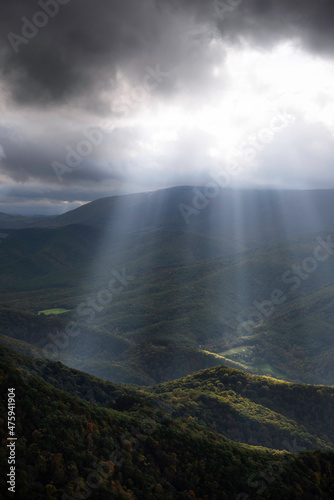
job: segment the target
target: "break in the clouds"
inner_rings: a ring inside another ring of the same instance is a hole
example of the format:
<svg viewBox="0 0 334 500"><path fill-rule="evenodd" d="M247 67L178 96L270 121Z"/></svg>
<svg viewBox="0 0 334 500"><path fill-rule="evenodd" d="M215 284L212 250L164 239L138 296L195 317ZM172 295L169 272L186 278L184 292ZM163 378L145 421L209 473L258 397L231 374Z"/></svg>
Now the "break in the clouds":
<svg viewBox="0 0 334 500"><path fill-rule="evenodd" d="M2 1L0 61L0 210L7 212L60 211L87 201L115 193L150 190L167 186L205 182L211 174L223 170L232 161L238 161L239 168L232 185L307 188L334 187L334 175L331 171L334 143L334 5L331 1L279 0L143 0L139 2L134 0L50 0L28 1Z"/></svg>

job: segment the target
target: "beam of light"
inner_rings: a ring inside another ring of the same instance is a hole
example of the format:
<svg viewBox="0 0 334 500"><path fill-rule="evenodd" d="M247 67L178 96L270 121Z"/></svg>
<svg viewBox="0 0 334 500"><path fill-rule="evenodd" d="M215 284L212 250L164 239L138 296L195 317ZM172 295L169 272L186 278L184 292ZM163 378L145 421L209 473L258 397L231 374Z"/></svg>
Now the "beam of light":
<svg viewBox="0 0 334 500"><path fill-rule="evenodd" d="M207 95L194 106L189 102L182 104L177 102L171 106L151 102L134 110L129 118L121 118L118 123L121 128L138 127L141 131L129 156L134 161L139 158L148 161L149 168L163 172L171 160L179 160L177 145L182 140L188 140L191 147L195 148L194 136L201 137L200 149L204 150L203 157L194 155L189 164L193 171L193 178L199 175L207 157L207 165L218 164L233 156L246 135L267 125L272 111L277 102L292 106L307 120L310 103L314 104L313 119L321 120L329 127L332 123L330 113L325 113L323 103L334 102L334 96L328 84L333 75L333 67L323 61L316 61L318 74L322 76L321 86L314 77L314 59L301 53L294 45L284 45L267 54L245 48L241 51L231 51L226 61L231 83L230 87L222 84L222 91L215 89L212 96ZM125 197L112 207L109 221L104 221L103 226L110 226L102 235L98 255L82 285L83 293L97 291L104 278L108 279L108 266L116 267L117 263L108 261L108 249L127 233L146 232L148 223L155 227L165 208L154 203L155 195L144 194L138 196L146 208L141 214L136 211L136 201L129 205ZM273 199L264 199L260 193L254 207L253 218L254 244L269 236L262 230L262 225L274 233L279 228L281 238L288 233L289 215L271 204ZM227 232L223 226L221 233L235 251L245 244L245 234L249 232L247 207L241 193L228 194L231 205L231 216ZM239 295L241 305L259 298L251 296L251 282L254 271L238 262L229 272L233 283L233 293ZM319 222L318 215L311 202L304 207L307 216L316 226ZM223 279L217 300L225 309L230 304L223 299L229 292ZM105 317L113 306L111 302L100 317L96 316L95 325L105 325ZM212 228L221 217L221 224L227 221L212 210ZM212 70L215 79L223 78L220 69L216 67ZM180 258L186 264L191 260L187 251ZM206 290L202 299L208 303L210 294ZM303 82L302 91L298 91ZM172 318L178 318L176 312ZM146 300L143 294L142 303ZM320 92L325 92L324 98Z"/></svg>
<svg viewBox="0 0 334 500"><path fill-rule="evenodd" d="M319 123L334 133L334 66L331 61L318 58L302 51L297 41L281 43L269 51L253 49L244 44L237 48L230 47L221 49L226 55L223 66L214 65L212 69L212 81L207 82L207 86L202 95L198 95L196 101L183 90L182 97L170 97L168 101L153 95L132 109L128 117L120 117L119 126L123 128L132 127L140 131L138 139L134 142L131 154L133 162L140 161L142 165L146 159L145 172L161 169L163 174L174 161L173 153L178 149L191 152L187 145L191 137L194 147L200 139L202 148L199 162L193 157L188 163L184 162L178 168L182 170L191 169L194 174L203 168L209 169L212 160L216 160L216 166L240 155L240 147L249 135L256 134L262 129L268 127L275 114L287 110L297 119L301 119L310 124ZM249 184L253 175L255 185L257 177L253 164L244 164L244 173L239 176L238 182L241 186L244 178ZM121 91L127 91L131 96L131 86L125 79Z"/></svg>
<svg viewBox="0 0 334 500"><path fill-rule="evenodd" d="M237 309L234 310L232 316L233 318L232 331L227 333L222 340L227 342L227 349L232 348L241 336L246 336L247 332L238 330L241 323L240 316L244 309L245 305L249 303L251 297L250 296L249 270L243 261L242 255L248 247L246 235L247 215L247 202L243 199L245 192L236 189L231 191L225 204L230 204L228 219L231 224L231 240L234 247L235 245L235 253L233 263L228 271L228 276L222 278L222 288L221 292L224 297L229 297L230 303L225 303L225 310L230 310L233 299ZM232 281L232 290L227 286L225 290L224 282L226 278L227 283Z"/></svg>

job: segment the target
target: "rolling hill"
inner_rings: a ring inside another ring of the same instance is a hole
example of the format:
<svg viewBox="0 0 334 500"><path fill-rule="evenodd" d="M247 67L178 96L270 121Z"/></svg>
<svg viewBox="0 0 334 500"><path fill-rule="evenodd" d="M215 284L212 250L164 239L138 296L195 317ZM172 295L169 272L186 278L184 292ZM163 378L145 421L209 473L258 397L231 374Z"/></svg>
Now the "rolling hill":
<svg viewBox="0 0 334 500"><path fill-rule="evenodd" d="M61 340L67 323L73 321L80 326L81 335L70 339L65 349L58 349L61 361L98 376L120 382L155 383L173 379L216 364L227 364L255 373L262 373L303 383L334 384L332 327L333 267L331 258L324 262L300 284L297 290L291 292L291 283L284 283L282 275L305 256L312 255L318 234L300 237L265 249L249 251L241 256L224 255L223 246L207 237L166 232L157 232L149 236L133 236L126 242L116 243L96 253L96 238L85 238L86 228L76 226L54 230L63 236L56 239L52 229L53 241L64 242L62 257L54 258L58 251L47 242L45 247L37 243L29 256L15 255L8 239L3 256L0 296L4 310L0 327L1 334L42 348L59 335ZM44 321L36 315L41 311L60 308L70 311L62 315L49 317L49 329L44 329L41 338L29 335L32 325ZM108 283L114 269L134 277L109 303ZM270 299L272 292L278 288L284 300L262 313L256 308ZM23 330L17 328L15 318L21 310L34 316L23 319ZM247 322L248 317L255 318L254 324ZM180 265L183 255L186 262ZM71 247L71 235L75 239Z"/></svg>
<svg viewBox="0 0 334 500"><path fill-rule="evenodd" d="M225 499L234 498L295 499L331 499L333 494L333 429L332 410L334 396L333 389L279 383L264 377L252 377L241 372L222 367L203 371L175 382L158 386L147 392L139 388L116 385L68 368L60 364L20 356L5 348L0 348L0 374L1 394L5 396L8 387L14 387L18 406L15 430L17 435L15 473L18 499L80 498L84 495L97 499ZM2 444L0 458L2 469L7 467L6 444L7 432L1 427ZM243 444L243 432L250 434L252 441L272 444L276 449ZM320 408L325 411L322 425L313 419ZM324 451L302 451L315 446ZM5 479L1 478L1 490L6 491ZM2 395L1 403L4 414L6 401ZM310 413L304 411L306 404Z"/></svg>

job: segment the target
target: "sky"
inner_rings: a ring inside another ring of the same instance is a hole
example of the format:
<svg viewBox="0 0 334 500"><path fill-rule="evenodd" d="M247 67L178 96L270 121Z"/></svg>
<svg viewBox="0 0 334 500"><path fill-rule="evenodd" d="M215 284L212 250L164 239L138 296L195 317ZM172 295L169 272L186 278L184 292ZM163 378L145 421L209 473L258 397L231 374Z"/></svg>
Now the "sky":
<svg viewBox="0 0 334 500"><path fill-rule="evenodd" d="M0 212L31 215L62 213L94 199L117 194L148 191L179 185L204 185L217 176L223 177L228 171L226 185L237 188L282 188L311 189L334 188L334 4L329 0L153 0L0 0L1 10L0 23Z"/></svg>

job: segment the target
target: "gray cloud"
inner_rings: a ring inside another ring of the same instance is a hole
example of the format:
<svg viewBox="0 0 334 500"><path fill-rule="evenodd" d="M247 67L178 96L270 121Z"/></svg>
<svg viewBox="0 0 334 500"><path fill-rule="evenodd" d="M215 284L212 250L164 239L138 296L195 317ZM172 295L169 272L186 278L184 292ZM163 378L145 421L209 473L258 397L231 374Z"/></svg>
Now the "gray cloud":
<svg viewBox="0 0 334 500"><path fill-rule="evenodd" d="M330 187L334 187L333 176L333 165L334 147L333 134L320 124L306 124L300 117L292 126L281 132L276 141L266 147L258 156L256 175L257 183L264 185L270 185L278 187L303 188L309 188L322 189Z"/></svg>
<svg viewBox="0 0 334 500"><path fill-rule="evenodd" d="M19 104L54 105L70 102L78 106L83 105L94 108L95 111L102 112L105 104L101 99L101 91L110 90L110 79L116 77L116 73L119 68L135 84L140 82L144 74L146 66L160 64L165 71L181 64L186 66L194 64L196 58L197 68L205 66L205 54L199 54L204 37L210 39L210 34L183 12L176 15L168 3L158 5L152 0L140 2L129 0L125 2L101 0L94 2L87 0L71 0L68 4L60 6L58 14L53 18L27 43L18 44L8 39L9 32L22 36L22 16L32 21L37 10L41 10L37 3L14 0L6 5L6 16L0 20L0 29L5 43L0 55L3 78L11 89L13 100ZM159 92L172 89L169 81L159 87ZM13 42L17 52L12 49Z"/></svg>
<svg viewBox="0 0 334 500"><path fill-rule="evenodd" d="M334 47L334 4L328 0L243 0L223 16L219 14L220 1L186 0L70 0L60 5L54 0L29 1L23 0L2 1L4 13L0 18L0 113L0 177L5 180L6 191L0 191L5 206L14 206L48 198L55 203L85 201L114 192L142 190L167 185L191 183L195 173L197 181L205 177L205 171L212 166L206 151L213 145L211 137L204 132L184 130L158 154L143 152L141 126L117 123L113 133L105 134L102 143L80 162L80 166L65 173L61 184L52 167L54 161L64 164L68 147L76 149L79 142L85 139L82 130L95 128L103 117L122 119L122 113L116 113L116 107L130 108L131 117L147 105L133 98L136 87L142 86L148 74L148 67L168 73L148 94L147 99L152 109L181 104L187 111L208 104L214 106L216 94L225 92L233 84L227 71L217 80L213 74L213 67L222 68L231 46L255 47L268 52L281 40L296 40L304 50L325 58L332 59ZM283 186L291 171L291 158L307 158L309 166L319 158L323 167L323 178L328 179L329 158L322 150L331 151L332 138L323 126L315 130L300 122L293 128L280 136L286 141L286 148L278 140L259 156L258 182L270 182L276 177ZM57 15L46 15L46 25L28 39L15 39L12 34L24 36L28 33L21 31L27 20L43 24L43 17L37 18L35 13L43 11L41 5L56 5ZM314 132L317 138L318 150L311 151L302 147L306 136L308 141ZM311 171L307 175L309 184L319 185Z"/></svg>
<svg viewBox="0 0 334 500"><path fill-rule="evenodd" d="M209 76L207 71L214 61L222 60L222 54L209 48L210 43L218 34L231 43L237 43L242 39L267 49L279 39L298 37L307 48L317 51L323 50L333 54L333 33L334 4L328 0L313 1L297 0L259 0L243 1L222 20L215 8L220 2L179 1L129 0L122 2L114 0L71 0L65 5L59 5L59 13L49 20L27 44L19 44L15 53L8 38L9 32L21 35L23 26L22 17L32 20L41 7L37 2L28 2L21 0L6 1L6 13L1 18L0 23L3 45L0 55L3 79L11 89L12 97L17 104L52 105L69 102L78 106L87 106L102 114L105 110L105 103L101 97L102 90L110 90L110 79L115 78L117 69L121 69L134 83L139 83L144 74L146 65L159 64L166 70L177 67L178 71L173 82L169 81L160 86L158 92L174 93L181 82L189 90L195 85L201 87Z"/></svg>

